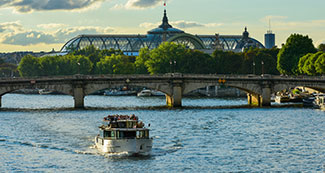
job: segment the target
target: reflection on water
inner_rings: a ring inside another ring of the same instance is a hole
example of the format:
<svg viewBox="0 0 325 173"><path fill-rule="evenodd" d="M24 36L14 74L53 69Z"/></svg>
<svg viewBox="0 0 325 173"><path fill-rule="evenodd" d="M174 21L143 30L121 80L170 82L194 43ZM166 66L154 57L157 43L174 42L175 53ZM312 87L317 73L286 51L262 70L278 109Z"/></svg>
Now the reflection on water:
<svg viewBox="0 0 325 173"><path fill-rule="evenodd" d="M190 172L198 171L203 172L262 172L266 171L297 172L322 172L325 161L325 113L317 110L297 108L248 109L137 109L107 110L103 109L73 110L73 99L69 96L46 96L9 94L2 97L3 107L10 108L9 110L0 112L1 131L0 136L0 167L3 172L92 172ZM146 123L150 123L151 135L154 139L151 157L127 157L123 155L106 155L98 152L94 147L94 138L97 134L102 118L108 114L134 114L138 115ZM85 104L89 107L138 107L165 106L165 97L147 98L90 96L85 99ZM242 105L246 104L246 99L215 99L185 98L182 103L188 107L197 106ZM17 108L37 109L32 111L12 111Z"/></svg>

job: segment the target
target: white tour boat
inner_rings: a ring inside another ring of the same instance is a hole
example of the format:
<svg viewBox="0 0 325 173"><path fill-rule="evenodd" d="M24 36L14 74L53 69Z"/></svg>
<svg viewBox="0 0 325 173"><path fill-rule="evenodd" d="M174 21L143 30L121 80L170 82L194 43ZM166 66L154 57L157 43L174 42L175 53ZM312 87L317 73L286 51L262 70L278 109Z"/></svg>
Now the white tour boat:
<svg viewBox="0 0 325 173"><path fill-rule="evenodd" d="M138 122L138 117L134 115L129 116L127 115L110 115L104 118L104 124L99 127L100 133L95 138L96 148L100 151L104 153L125 153L128 155L149 155L151 151L152 147L152 143L153 139L149 137L149 129L144 127L144 123L142 121Z"/></svg>

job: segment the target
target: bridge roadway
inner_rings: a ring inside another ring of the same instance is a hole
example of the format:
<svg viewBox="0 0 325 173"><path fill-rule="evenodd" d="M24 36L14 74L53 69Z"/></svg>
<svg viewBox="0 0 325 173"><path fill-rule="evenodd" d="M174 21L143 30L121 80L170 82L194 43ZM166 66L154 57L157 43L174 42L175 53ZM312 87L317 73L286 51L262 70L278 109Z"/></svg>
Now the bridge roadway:
<svg viewBox="0 0 325 173"><path fill-rule="evenodd" d="M182 96L194 90L208 86L214 86L223 85L240 89L247 93L248 103L253 106L269 106L271 102L271 94L284 89L292 88L298 86L303 86L307 88L312 88L321 92L325 92L325 76L310 77L308 76L280 76L264 75L260 76L254 75L215 75L168 73L169 74L157 75L97 75L93 76L87 75L60 76L44 77L16 78L0 78L0 107L1 105L1 97L5 94L21 89L27 89L38 88L54 90L65 94L73 96L75 108L84 108L84 97L97 91L104 89L125 86L133 86L144 87L160 91L166 94L166 102L168 106L175 107L182 107Z"/></svg>

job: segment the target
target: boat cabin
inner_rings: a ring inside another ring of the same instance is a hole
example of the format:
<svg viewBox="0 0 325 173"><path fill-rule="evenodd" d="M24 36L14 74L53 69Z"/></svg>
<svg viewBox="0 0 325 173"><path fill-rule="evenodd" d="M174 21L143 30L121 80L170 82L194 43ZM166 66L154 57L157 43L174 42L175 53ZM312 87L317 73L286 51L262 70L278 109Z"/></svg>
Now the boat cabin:
<svg viewBox="0 0 325 173"><path fill-rule="evenodd" d="M110 116L104 118L104 125L100 126L99 128L100 130L99 137L105 139L149 139L149 129L145 128L144 129L144 124L142 121L138 122L138 117L133 115L130 116L126 115L118 115L112 116L108 115Z"/></svg>

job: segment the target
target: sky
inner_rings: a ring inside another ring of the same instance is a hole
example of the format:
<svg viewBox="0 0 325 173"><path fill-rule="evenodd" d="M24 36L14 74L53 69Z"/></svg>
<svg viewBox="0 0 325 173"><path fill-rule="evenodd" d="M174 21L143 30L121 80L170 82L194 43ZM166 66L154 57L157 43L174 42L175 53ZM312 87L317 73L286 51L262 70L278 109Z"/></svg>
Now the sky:
<svg viewBox="0 0 325 173"><path fill-rule="evenodd" d="M155 28L161 23L164 7L164 0L0 0L0 52L31 51L50 51L54 49L58 52L66 42L76 36L82 34L145 34L149 30ZM323 9L325 5L325 0L274 0L270 1L260 0L167 0L167 11L170 24L174 27L181 29L190 34L204 34L213 35L217 33L221 35L241 35L247 25L250 36L264 44L264 35L270 27L276 37L276 45L281 46L291 34L297 33L311 37L315 46L325 42L325 14Z"/></svg>

